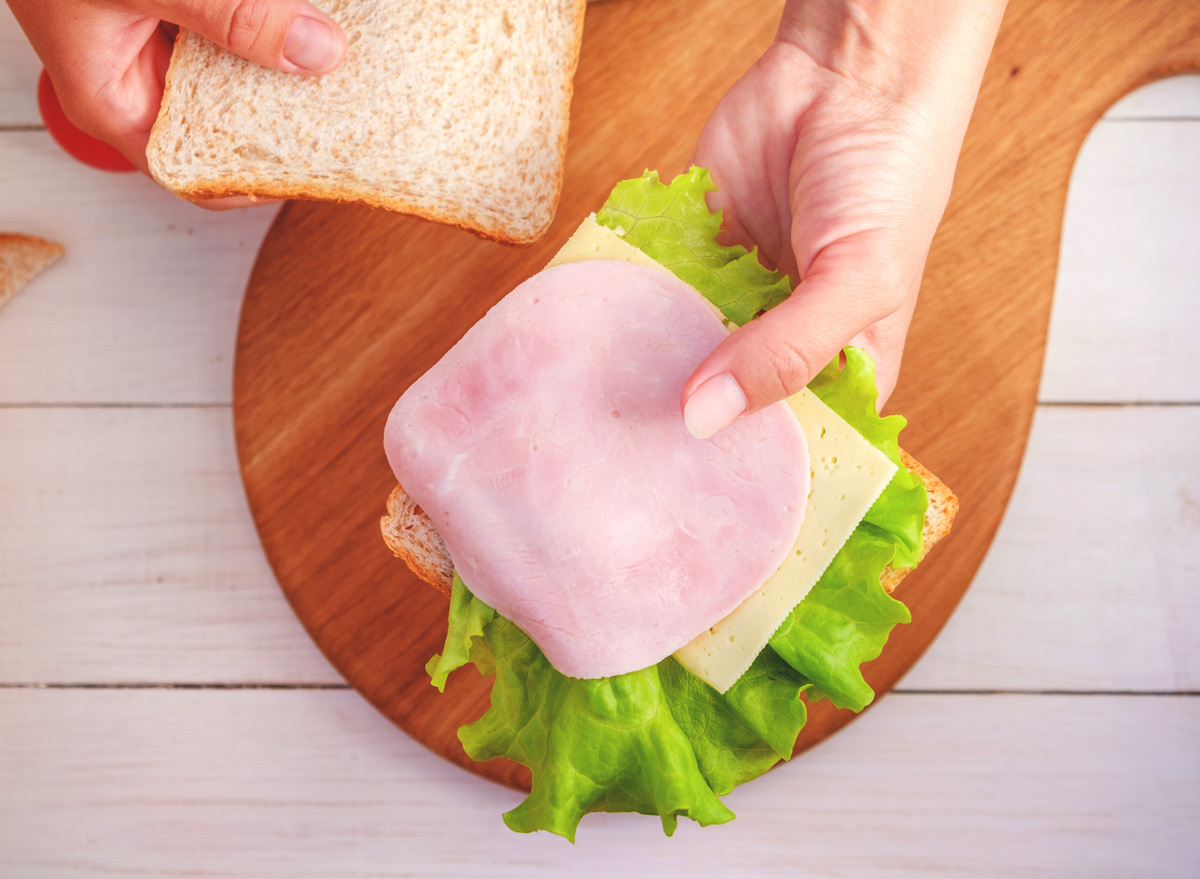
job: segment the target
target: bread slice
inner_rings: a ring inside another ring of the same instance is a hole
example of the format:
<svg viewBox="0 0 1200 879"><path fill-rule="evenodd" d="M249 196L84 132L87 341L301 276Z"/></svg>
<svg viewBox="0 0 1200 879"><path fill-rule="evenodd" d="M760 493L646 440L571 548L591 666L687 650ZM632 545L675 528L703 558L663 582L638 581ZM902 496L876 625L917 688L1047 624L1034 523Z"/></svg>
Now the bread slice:
<svg viewBox="0 0 1200 879"><path fill-rule="evenodd" d="M59 258L64 252L64 248L59 244L36 237L13 234L0 233L0 306L4 305L10 298L36 276Z"/></svg>
<svg viewBox="0 0 1200 879"><path fill-rule="evenodd" d="M447 547L442 537L426 514L398 483L387 499L387 516L381 517L380 524L384 540L395 556L403 560L420 579L447 595L451 593L453 566Z"/></svg>
<svg viewBox="0 0 1200 879"><path fill-rule="evenodd" d="M959 508L958 498L947 485L902 449L900 455L903 465L918 476L926 486L928 501L922 533L922 550L918 561L923 560L933 546L950 533L953 522ZM900 582L914 568L894 568L889 565L882 573L880 579L885 591L891 594Z"/></svg>
<svg viewBox="0 0 1200 879"><path fill-rule="evenodd" d="M255 65L184 29L179 34L167 76L163 101L146 150L150 171L159 183L189 200L235 196L306 198L361 202L454 225L505 243L524 244L538 240L552 220L561 187L572 84L582 32L585 0L314 0L344 28L349 44L343 67L321 78L289 75Z"/></svg>
<svg viewBox="0 0 1200 879"><path fill-rule="evenodd" d="M396 485L387 501L388 515L381 518L381 529L385 543L422 580L447 595L451 592L453 565L443 539L430 519L407 494L401 485ZM949 533L958 508L958 499L945 484L901 449L901 457L905 466L917 474L925 484L929 498L923 530L922 559L934 545ZM890 594L911 569L894 569L889 566L881 575L881 584Z"/></svg>

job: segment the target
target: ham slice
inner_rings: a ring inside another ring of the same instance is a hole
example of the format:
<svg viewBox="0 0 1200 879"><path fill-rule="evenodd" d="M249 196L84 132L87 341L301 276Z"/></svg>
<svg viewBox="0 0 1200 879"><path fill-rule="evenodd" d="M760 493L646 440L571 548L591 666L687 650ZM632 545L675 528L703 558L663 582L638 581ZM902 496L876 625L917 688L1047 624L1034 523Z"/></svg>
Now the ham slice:
<svg viewBox="0 0 1200 879"><path fill-rule="evenodd" d="M440 361L405 392L388 418L384 441L388 459L403 488L425 510L444 538L457 571L472 592L526 632L558 670L572 677L593 678L635 671L662 660L734 609L777 569L799 532L809 485L808 449L796 419L782 403L740 420L710 440L696 440L686 430L678 404L683 382L728 332L712 308L694 289L663 271L627 263L589 260L548 269L523 283L486 314Z"/></svg>

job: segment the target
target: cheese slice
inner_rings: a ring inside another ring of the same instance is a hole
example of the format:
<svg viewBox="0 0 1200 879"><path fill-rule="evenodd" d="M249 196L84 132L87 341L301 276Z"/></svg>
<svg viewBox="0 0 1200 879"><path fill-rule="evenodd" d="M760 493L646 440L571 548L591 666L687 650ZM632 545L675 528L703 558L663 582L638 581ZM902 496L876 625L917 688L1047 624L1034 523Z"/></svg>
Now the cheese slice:
<svg viewBox="0 0 1200 879"><path fill-rule="evenodd" d="M623 240L623 233L602 226L597 222L595 213L591 213L544 268L550 268L567 263L591 260L612 260L632 263L652 268L674 276L671 271L636 247ZM728 329L734 328L717 306L704 297L704 301Z"/></svg>
<svg viewBox="0 0 1200 879"><path fill-rule="evenodd" d="M806 389L786 400L799 421L807 439L812 479L804 520L792 550L775 574L735 610L673 655L685 668L724 694L746 671L796 605L807 595L899 468L811 392ZM546 267L593 259L616 260L652 267L665 272L670 271L625 240L617 233L598 224L593 213L582 224Z"/></svg>
<svg viewBox="0 0 1200 879"><path fill-rule="evenodd" d="M566 263L590 260L613 260L638 264L672 274L666 268L636 247L628 243L616 232L599 224L594 213L589 215L548 264L547 269Z"/></svg>
<svg viewBox="0 0 1200 879"><path fill-rule="evenodd" d="M796 605L807 595L899 468L810 391L806 389L786 400L800 422L808 444L812 480L803 523L791 551L777 572L735 610L673 655L685 668L724 694L746 671Z"/></svg>

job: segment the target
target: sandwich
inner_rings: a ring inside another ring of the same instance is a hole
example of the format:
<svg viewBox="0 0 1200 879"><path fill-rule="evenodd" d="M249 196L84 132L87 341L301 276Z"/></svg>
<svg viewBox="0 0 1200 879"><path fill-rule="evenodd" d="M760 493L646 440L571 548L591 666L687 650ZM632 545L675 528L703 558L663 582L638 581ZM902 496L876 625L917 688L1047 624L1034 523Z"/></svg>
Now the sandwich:
<svg viewBox="0 0 1200 879"><path fill-rule="evenodd" d="M62 256L64 249L60 244L32 236L0 233L0 307L34 278Z"/></svg>
<svg viewBox="0 0 1200 879"><path fill-rule="evenodd" d="M400 397L385 427L385 452L398 479L381 526L386 543L421 579L450 595L445 649L426 666L435 687L468 662L494 680L489 711L458 731L467 756L480 762L504 755L532 770L531 794L503 819L515 831L548 830L573 840L580 819L591 811L630 811L659 816L669 836L681 814L705 826L734 818L719 797L790 757L814 699L860 712L874 697L859 667L879 655L893 626L910 620L909 611L889 593L949 529L958 504L950 490L898 447L903 417L878 415L872 361L865 351L849 347L799 394L738 421L707 441L690 436L678 408L683 381L722 337L788 297L790 280L761 266L754 251L717 244L721 221L704 200L714 187L706 170L694 168L665 185L654 172L618 184L599 212L588 218L545 270L513 290Z"/></svg>
<svg viewBox="0 0 1200 879"><path fill-rule="evenodd" d="M368 0L340 3L315 3L337 20L349 39L343 66L322 77L293 76L256 65L185 29L178 35L164 87L164 98L147 147L149 170L158 183L191 200L237 196L323 199L363 203L457 226L505 243L526 244L539 239L552 221L561 187L570 104L583 27L584 0L478 3L467 0Z"/></svg>

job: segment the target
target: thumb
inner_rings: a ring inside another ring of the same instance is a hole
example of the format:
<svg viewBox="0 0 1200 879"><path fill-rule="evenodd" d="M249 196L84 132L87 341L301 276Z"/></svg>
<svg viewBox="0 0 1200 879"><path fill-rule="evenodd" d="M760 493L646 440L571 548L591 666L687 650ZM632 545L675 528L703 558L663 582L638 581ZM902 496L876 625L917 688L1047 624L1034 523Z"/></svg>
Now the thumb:
<svg viewBox="0 0 1200 879"><path fill-rule="evenodd" d="M850 342L883 317L902 310L914 285L902 262L886 258L892 248L864 247L865 241L845 239L827 246L814 260L804 280L787 300L734 332L700 364L684 386L681 401L686 427L696 438L707 439L741 417L754 412L800 391Z"/></svg>
<svg viewBox="0 0 1200 879"><path fill-rule="evenodd" d="M139 11L195 31L223 47L255 63L289 73L304 74L325 74L342 64L346 50L346 39L341 29L333 19L303 0L133 0Z"/></svg>

